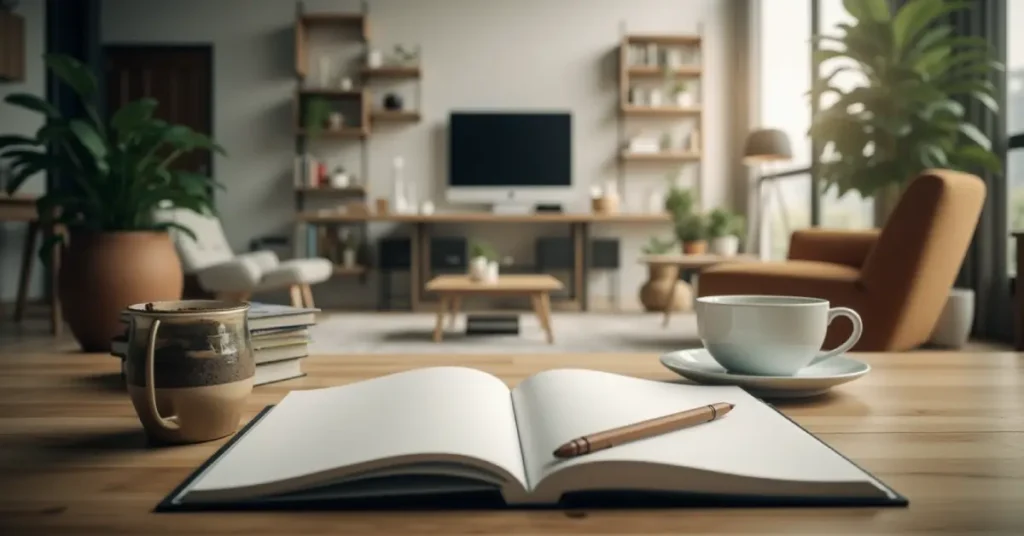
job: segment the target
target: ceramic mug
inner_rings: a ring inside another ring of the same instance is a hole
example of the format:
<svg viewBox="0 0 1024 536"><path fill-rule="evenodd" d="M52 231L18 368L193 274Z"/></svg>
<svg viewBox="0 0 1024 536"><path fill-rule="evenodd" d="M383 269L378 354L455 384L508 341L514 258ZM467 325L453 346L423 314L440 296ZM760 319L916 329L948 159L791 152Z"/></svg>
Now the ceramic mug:
<svg viewBox="0 0 1024 536"><path fill-rule="evenodd" d="M139 304L129 307L130 324L125 369L128 391L135 410L148 436L162 443L189 443L213 440L233 434L239 426L246 400L252 391L255 369L247 321L249 304L206 300L189 300Z"/></svg>
<svg viewBox="0 0 1024 536"><path fill-rule="evenodd" d="M697 298L695 306L699 336L704 346L716 361L729 371L740 374L757 375L790 376L804 368L848 351L861 337L863 326L861 318L854 310L844 307L830 308L827 300L809 297L754 295L722 295ZM836 318L841 316L849 318L853 325L853 332L846 341L831 351L821 352L828 325Z"/></svg>

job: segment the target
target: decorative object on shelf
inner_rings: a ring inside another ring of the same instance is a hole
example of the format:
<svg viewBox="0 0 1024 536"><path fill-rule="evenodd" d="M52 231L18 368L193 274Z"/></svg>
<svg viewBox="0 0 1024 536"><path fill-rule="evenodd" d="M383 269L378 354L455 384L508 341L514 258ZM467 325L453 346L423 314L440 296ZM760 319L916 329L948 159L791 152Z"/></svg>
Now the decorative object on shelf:
<svg viewBox="0 0 1024 536"><path fill-rule="evenodd" d="M669 48L664 51L664 65L667 69L676 70L682 67L684 63L683 61L682 50L675 48Z"/></svg>
<svg viewBox="0 0 1024 536"><path fill-rule="evenodd" d="M709 250L714 254L729 257L734 256L739 252L740 234L744 232L745 220L741 215L717 207L708 214L707 232L709 239Z"/></svg>
<svg viewBox="0 0 1024 536"><path fill-rule="evenodd" d="M500 272L500 266L498 261L494 260L488 263L485 278L484 276L483 282L489 284L493 284L497 283L499 278Z"/></svg>
<svg viewBox="0 0 1024 536"><path fill-rule="evenodd" d="M402 97L398 94L393 92L390 92L383 97L383 106L385 110L392 111L401 111L404 105Z"/></svg>
<svg viewBox="0 0 1024 536"><path fill-rule="evenodd" d="M422 203L421 208L421 214L426 215L432 215L435 210L434 202L427 200Z"/></svg>
<svg viewBox="0 0 1024 536"><path fill-rule="evenodd" d="M497 266L497 253L490 245L484 242L474 240L469 245L469 253L470 257L469 268L469 278L475 281L486 281L488 277L491 263Z"/></svg>
<svg viewBox="0 0 1024 536"><path fill-rule="evenodd" d="M647 105L651 107L661 107L664 103L664 95L661 89L654 88L649 91Z"/></svg>
<svg viewBox="0 0 1024 536"><path fill-rule="evenodd" d="M331 130L341 130L344 126L344 115L339 112L330 112L328 116L328 125Z"/></svg>
<svg viewBox="0 0 1024 536"><path fill-rule="evenodd" d="M353 82L351 78L346 76L340 79L339 85L340 89L344 91L348 91L352 90L353 86Z"/></svg>
<svg viewBox="0 0 1024 536"><path fill-rule="evenodd" d="M419 65L420 61L420 49L419 45L409 46L399 44L395 44L393 51L391 61L394 65L408 67L414 67Z"/></svg>
<svg viewBox="0 0 1024 536"><path fill-rule="evenodd" d="M609 185L603 188L598 186L593 187L591 191L592 211L597 214L613 214L618 212L619 208L619 196L614 183L610 182Z"/></svg>
<svg viewBox="0 0 1024 536"><path fill-rule="evenodd" d="M325 55L319 58L318 63L318 69L319 87L326 88L331 86L331 59Z"/></svg>
<svg viewBox="0 0 1024 536"><path fill-rule="evenodd" d="M311 137L316 137L327 123L331 112L331 105L329 101L322 97L312 97L305 100L303 127L307 135Z"/></svg>
<svg viewBox="0 0 1024 536"><path fill-rule="evenodd" d="M642 107L648 105L648 101L646 91L640 87L634 86L630 88L629 95L629 102L634 106Z"/></svg>
<svg viewBox="0 0 1024 536"><path fill-rule="evenodd" d="M358 236L348 228L343 228L340 232L340 236L342 247L342 266L347 269L355 268L357 264L357 254L359 246Z"/></svg>
<svg viewBox="0 0 1024 536"><path fill-rule="evenodd" d="M383 61L384 57L382 51L375 49L371 49L367 54L366 60L368 68L379 68L383 66Z"/></svg>
<svg viewBox="0 0 1024 536"><path fill-rule="evenodd" d="M647 44L645 55L645 61L648 66L657 66L659 61L659 50L658 45L654 43Z"/></svg>
<svg viewBox="0 0 1024 536"><path fill-rule="evenodd" d="M630 153L637 154L648 154L660 152L661 146L659 137L649 134L643 134L632 137L628 142L627 149Z"/></svg>
<svg viewBox="0 0 1024 536"><path fill-rule="evenodd" d="M375 209L377 214L381 215L385 215L389 213L389 199L381 197L375 200Z"/></svg>
<svg viewBox="0 0 1024 536"><path fill-rule="evenodd" d="M988 79L1006 68L993 56L994 46L984 39L962 37L949 20L950 12L971 9L972 2L930 1L905 2L894 14L880 0L842 3L851 17L850 24L841 24L833 35L815 37L815 42L823 45L820 55L843 64L824 79L816 95L825 96L832 104L823 107L813 117L809 135L819 144L821 163L816 171L824 185L822 196L834 187L839 198L852 189L875 200L875 226L883 226L906 184L928 167L1000 173L1002 166L990 140L965 115L969 106L982 105L994 114L1000 113L996 93L1001 90ZM856 87L834 84L832 78L840 70L855 74Z"/></svg>
<svg viewBox="0 0 1024 536"><path fill-rule="evenodd" d="M330 186L334 188L348 188L351 182L349 173L341 166L337 166L332 173L330 177Z"/></svg>
<svg viewBox="0 0 1024 536"><path fill-rule="evenodd" d="M692 87L691 88L692 82L685 80L677 81L672 85L672 91L674 103L677 107L686 108L691 107L695 105L695 99Z"/></svg>
<svg viewBox="0 0 1024 536"><path fill-rule="evenodd" d="M394 157L392 165L392 197L391 204L394 211L399 214L405 214L409 211L404 189L403 177L404 165L404 159L401 157Z"/></svg>
<svg viewBox="0 0 1024 536"><path fill-rule="evenodd" d="M120 315L127 306L138 303L181 299L184 281L181 263L168 231L173 228L195 238L190 228L158 220L158 210L180 207L205 214L214 212L211 193L221 185L205 175L177 169L175 162L199 149L224 155L226 151L207 136L182 125L169 124L156 118L157 101L148 97L132 102L114 111L109 122L103 122L94 104L100 87L90 68L69 56L46 54L44 63L51 74L76 96L84 114L66 117L36 95L14 92L4 99L7 104L42 114L44 123L38 137L2 136L0 149L14 170L5 189L11 195L31 177L47 169L65 170L77 195L52 191L38 198L37 207L43 230L62 226L67 232L54 234L42 243L40 253L48 263L51 252L69 238L62 252L57 288L64 316L83 351L108 352L111 340L121 332ZM153 154L169 156L152 159Z"/></svg>

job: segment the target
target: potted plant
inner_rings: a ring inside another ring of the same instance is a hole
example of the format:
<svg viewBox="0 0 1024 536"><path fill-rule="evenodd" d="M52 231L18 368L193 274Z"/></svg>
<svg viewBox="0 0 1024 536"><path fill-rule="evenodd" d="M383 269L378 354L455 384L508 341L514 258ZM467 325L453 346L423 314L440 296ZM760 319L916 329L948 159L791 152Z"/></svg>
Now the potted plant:
<svg viewBox="0 0 1024 536"><path fill-rule="evenodd" d="M480 241L474 241L470 243L469 250L470 257L469 266L469 275L472 280L477 281L484 281L489 279L491 269L497 273L497 255L494 249L487 243ZM497 275L495 272L494 276L496 280Z"/></svg>
<svg viewBox="0 0 1024 536"><path fill-rule="evenodd" d="M854 20L849 24L840 24L835 34L814 37L823 49L817 52L819 61L837 64L819 81L816 89L826 103L814 117L809 132L820 148L819 177L840 196L853 189L865 197L875 197L876 225L883 225L906 183L928 168L947 168L975 172L1000 172L1000 159L992 152L990 140L966 117L965 110L975 102L997 113L996 86L989 78L1004 67L992 57L991 45L983 39L958 36L948 17L951 12L969 7L970 3L941 0L918 0L905 3L897 12L891 14L887 0L863 0L842 3ZM842 73L855 83L835 84L836 77Z"/></svg>
<svg viewBox="0 0 1024 536"><path fill-rule="evenodd" d="M320 134L330 120L333 110L330 102L326 98L315 96L309 98L305 101L304 118L304 126L305 132L309 137L314 138ZM333 129L340 128L341 124L341 117L338 113L337 127L332 126Z"/></svg>
<svg viewBox="0 0 1024 536"><path fill-rule="evenodd" d="M341 240L342 248L342 265L346 268L354 268L357 264L357 254L359 246L359 240L355 233L350 229L345 228L342 232Z"/></svg>
<svg viewBox="0 0 1024 536"><path fill-rule="evenodd" d="M38 198L37 209L43 228L63 229L43 243L40 254L47 263L53 247L62 247L57 289L66 321L84 351L108 351L111 339L123 330L119 315L128 305L152 301L181 299L184 275L168 230L175 228L194 239L191 229L160 219L157 208L181 208L203 213L213 213L212 189L217 184L210 177L176 168L176 161L195 150L212 150L223 154L223 149L204 135L153 117L158 102L147 98L129 103L112 113L108 122L101 119L94 104L98 84L93 74L78 61L62 55L46 55L45 62L51 73L77 95L85 114L68 118L46 101L34 95L19 93L6 96L6 103L41 114L45 122L34 137L12 135L0 136L0 157L10 162L12 174L5 190L12 194L36 173L48 173L67 183Z"/></svg>
<svg viewBox="0 0 1024 536"><path fill-rule="evenodd" d="M677 238L681 245L683 253L687 255L700 255L706 253L707 249L707 218L703 214L697 213L689 213L675 220L675 231Z"/></svg>
<svg viewBox="0 0 1024 536"><path fill-rule="evenodd" d="M708 216L707 232L709 239L709 249L712 254L724 256L734 256L738 253L740 237L744 230L744 218L740 215L721 208L715 208Z"/></svg>

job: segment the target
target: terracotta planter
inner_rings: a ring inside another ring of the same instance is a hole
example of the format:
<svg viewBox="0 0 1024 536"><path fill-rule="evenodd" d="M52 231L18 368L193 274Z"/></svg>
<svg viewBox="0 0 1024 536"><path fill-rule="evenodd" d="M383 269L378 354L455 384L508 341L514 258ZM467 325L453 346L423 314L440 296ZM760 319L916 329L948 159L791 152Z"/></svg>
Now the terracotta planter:
<svg viewBox="0 0 1024 536"><path fill-rule="evenodd" d="M646 311L664 311L667 300L672 299L672 311L678 311L688 310L692 301L692 291L686 283L678 280L678 268L668 265L649 265L649 279L640 287L639 299ZM671 290L676 287L674 295Z"/></svg>
<svg viewBox="0 0 1024 536"><path fill-rule="evenodd" d="M708 244L706 240L700 240L696 241L683 242L682 247L683 253L687 255L700 255L706 253Z"/></svg>
<svg viewBox="0 0 1024 536"><path fill-rule="evenodd" d="M180 300L182 295L184 280L178 256L168 233L150 231L98 233L73 231L63 253L58 282L63 314L72 332L85 352L108 352L112 338L125 330L120 323L120 314L129 305L151 301Z"/></svg>

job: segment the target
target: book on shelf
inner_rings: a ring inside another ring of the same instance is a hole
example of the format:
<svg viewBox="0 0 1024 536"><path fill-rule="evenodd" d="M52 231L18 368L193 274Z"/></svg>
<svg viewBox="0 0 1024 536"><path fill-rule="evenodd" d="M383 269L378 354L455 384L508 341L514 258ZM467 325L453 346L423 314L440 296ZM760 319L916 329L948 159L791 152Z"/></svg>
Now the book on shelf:
<svg viewBox="0 0 1024 536"><path fill-rule="evenodd" d="M219 509L301 508L327 506L409 504L463 507L480 499L497 507L547 507L574 504L617 504L613 498L660 504L750 504L907 505L905 498L768 405L736 386L705 386L653 381L588 370L550 370L531 376L511 390L502 380L479 370L459 367L433 367L408 371L343 386L290 392L276 405L266 408L160 503L159 511ZM732 411L718 420L567 459L555 458L553 450L574 438L717 402L733 403Z"/></svg>
<svg viewBox="0 0 1024 536"><path fill-rule="evenodd" d="M304 154L295 157L294 161L293 180L294 187L298 189L319 187L325 174L324 164L309 154Z"/></svg>

